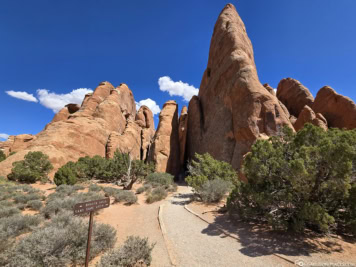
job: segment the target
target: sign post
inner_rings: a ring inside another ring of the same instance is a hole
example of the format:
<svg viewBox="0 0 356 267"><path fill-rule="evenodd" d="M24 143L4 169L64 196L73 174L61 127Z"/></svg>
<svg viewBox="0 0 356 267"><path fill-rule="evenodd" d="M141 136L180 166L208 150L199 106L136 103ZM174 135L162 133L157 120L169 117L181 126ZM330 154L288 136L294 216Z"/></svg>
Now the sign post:
<svg viewBox="0 0 356 267"><path fill-rule="evenodd" d="M89 267L88 266L90 255L90 246L92 230L93 218L94 212L100 209L106 208L110 206L110 198L106 198L104 199L91 201L82 203L78 203L74 205L74 215L77 215L85 213L90 213L88 236L86 252L85 267Z"/></svg>

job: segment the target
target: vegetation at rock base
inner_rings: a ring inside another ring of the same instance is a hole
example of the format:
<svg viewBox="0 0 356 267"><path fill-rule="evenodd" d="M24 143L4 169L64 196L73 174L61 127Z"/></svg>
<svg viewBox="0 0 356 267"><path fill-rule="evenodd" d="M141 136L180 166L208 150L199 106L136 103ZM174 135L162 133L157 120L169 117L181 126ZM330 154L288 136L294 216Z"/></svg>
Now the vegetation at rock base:
<svg viewBox="0 0 356 267"><path fill-rule="evenodd" d="M54 168L49 160L48 156L39 151L34 152L29 152L25 155L24 160L14 162L13 167L10 174L8 175L8 179L11 180L28 183L34 183L38 181L44 182L48 179L47 174Z"/></svg>
<svg viewBox="0 0 356 267"><path fill-rule="evenodd" d="M124 267L128 267L141 266L141 264L145 264L142 266L150 266L152 259L151 254L155 244L149 244L148 239L146 238L142 238L135 236L129 236L122 246L109 252L102 257L100 261L96 266L99 267L113 266Z"/></svg>
<svg viewBox="0 0 356 267"><path fill-rule="evenodd" d="M135 182L141 181L150 173L154 171L154 166L151 164L147 164L140 160L132 160L129 154L116 151L112 159L107 159L99 156L89 157L82 157L76 162L69 162L61 167L55 174L54 181L57 185L67 184L71 185L88 180L96 179L105 182L115 183L124 185L124 189L130 190Z"/></svg>
<svg viewBox="0 0 356 267"><path fill-rule="evenodd" d="M259 140L253 145L250 153L245 157L243 165L243 172L247 178L248 182L236 187L229 197L228 202L228 208L230 213L246 220L256 220L268 223L276 229L303 231L306 227L321 232L327 232L336 228L356 234L356 130L349 130L331 129L327 131L307 123L303 129L294 134L289 128L283 129L283 133L278 136L271 137L267 140Z"/></svg>
<svg viewBox="0 0 356 267"><path fill-rule="evenodd" d="M5 153L1 150L0 151L0 162L6 159L6 157Z"/></svg>
<svg viewBox="0 0 356 267"><path fill-rule="evenodd" d="M196 160L192 160L188 165L189 176L186 179L187 183L194 188L196 194L202 201L207 202L219 202L231 189L233 184L237 186L241 183L238 180L237 174L230 164L226 162L217 160L213 158L210 154L206 153L202 155L196 153L195 156Z"/></svg>

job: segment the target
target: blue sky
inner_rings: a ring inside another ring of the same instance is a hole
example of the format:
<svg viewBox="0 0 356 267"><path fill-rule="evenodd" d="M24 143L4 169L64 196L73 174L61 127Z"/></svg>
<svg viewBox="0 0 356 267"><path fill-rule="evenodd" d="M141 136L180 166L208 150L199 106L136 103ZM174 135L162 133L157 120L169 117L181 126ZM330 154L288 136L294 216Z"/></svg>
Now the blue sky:
<svg viewBox="0 0 356 267"><path fill-rule="evenodd" d="M163 103L171 99L177 100L180 108L188 103L180 96L171 96L166 92L161 91L158 82L159 78L168 76L161 87L178 92L185 90L187 98L199 85L207 62L210 40L215 22L221 10L227 2L218 0L170 1L146 1L88 0L82 1L14 0L2 0L0 6L0 133L15 135L25 133L37 134L54 116L53 110L69 99L77 101L78 95L85 93L86 88L94 89L101 81L109 81L115 86L125 82L132 89L136 102L151 98L162 108ZM291 77L300 80L315 95L322 86L330 84L337 92L356 100L356 15L356 0L300 0L296 1L276 0L240 0L232 1L246 25L248 34L253 43L258 74L262 83L268 83L275 87L282 78ZM33 102L11 97L5 91L13 91L12 95L19 97L18 91L34 95ZM177 83L179 80L194 87ZM158 113L155 117L156 126L158 122Z"/></svg>

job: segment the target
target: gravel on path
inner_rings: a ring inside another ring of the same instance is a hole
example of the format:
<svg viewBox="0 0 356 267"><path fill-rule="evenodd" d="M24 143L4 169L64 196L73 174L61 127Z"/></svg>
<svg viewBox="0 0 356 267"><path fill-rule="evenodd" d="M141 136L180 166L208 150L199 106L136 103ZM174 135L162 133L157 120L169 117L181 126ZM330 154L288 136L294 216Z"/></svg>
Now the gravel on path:
<svg viewBox="0 0 356 267"><path fill-rule="evenodd" d="M168 238L173 245L173 248L177 258L177 266L188 267L200 267L248 266L291 266L282 261L270 256L250 257L243 254L239 251L244 247L234 239L223 235L208 235L203 233L207 226L206 223L184 209L184 205L188 203L192 193L190 187L180 187L177 193L171 197L166 201L162 215Z"/></svg>

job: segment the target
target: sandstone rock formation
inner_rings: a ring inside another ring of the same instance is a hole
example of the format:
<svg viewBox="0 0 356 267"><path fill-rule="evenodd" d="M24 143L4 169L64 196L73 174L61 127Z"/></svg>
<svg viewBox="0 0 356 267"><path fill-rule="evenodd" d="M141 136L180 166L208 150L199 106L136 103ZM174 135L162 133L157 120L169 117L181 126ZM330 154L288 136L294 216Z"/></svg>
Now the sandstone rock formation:
<svg viewBox="0 0 356 267"><path fill-rule="evenodd" d="M277 90L277 96L280 101L286 106L290 113L292 115L298 118L300 112L301 112L305 105L312 107L314 98L308 89L302 85L299 81L291 78L285 78L287 79L282 79L278 85Z"/></svg>
<svg viewBox="0 0 356 267"><path fill-rule="evenodd" d="M14 142L15 136L11 135L11 137L10 135L6 141L0 141L0 148L5 154L7 156L12 152L10 151L12 146Z"/></svg>
<svg viewBox="0 0 356 267"><path fill-rule="evenodd" d="M57 113L56 113L54 117L50 123L56 122L59 121L67 120L69 118L70 114L72 114L76 112L80 109L80 106L77 104L68 104L63 108Z"/></svg>
<svg viewBox="0 0 356 267"><path fill-rule="evenodd" d="M356 104L349 98L341 95L337 93L329 86L325 86L319 90L315 99L314 103L312 107L315 113L320 113L324 116L328 123L328 127L334 127L341 128L352 129L356 128Z"/></svg>
<svg viewBox="0 0 356 267"><path fill-rule="evenodd" d="M187 139L188 157L192 158L195 152L201 153L208 152L215 158L231 163L234 168L239 169L244 154L248 152L251 146L257 139L277 134L284 125L292 126L288 118L285 114L276 97L269 93L259 81L254 60L252 45L246 33L245 27L234 6L229 3L222 11L216 23L211 41L208 64L203 76L198 96L194 96L189 103L188 112L188 134Z"/></svg>
<svg viewBox="0 0 356 267"><path fill-rule="evenodd" d="M154 136L152 145L149 154L150 160L154 161L156 165L156 172L166 172L170 173L175 176L179 175L180 167L179 138L178 133L178 104L174 101L167 101L163 106L162 110L159 116L159 122L158 127Z"/></svg>
<svg viewBox="0 0 356 267"><path fill-rule="evenodd" d="M115 131L110 134L108 141L106 153L106 157L110 158L114 156L115 151L118 150L123 153L129 153L133 159L140 159L146 161L152 140L155 132L154 125L153 114L151 110L146 106L141 106L139 110L136 115L135 121L131 120L131 116L129 116L126 127L125 131L121 134Z"/></svg>
<svg viewBox="0 0 356 267"><path fill-rule="evenodd" d="M276 92L275 92L274 88L273 88L267 83L263 84L263 85L267 90L268 92L275 96L276 96Z"/></svg>
<svg viewBox="0 0 356 267"><path fill-rule="evenodd" d="M186 141L187 135L188 115L188 111L186 106L184 106L181 111L181 113L179 119L179 124L178 133L179 137L180 157L180 161L181 171L183 170L185 162L185 155Z"/></svg>
<svg viewBox="0 0 356 267"><path fill-rule="evenodd" d="M304 124L306 123L310 123L314 124L314 125L322 128L325 130L327 130L328 129L326 120L325 119L320 113L315 114L313 110L308 106L306 105L300 113L298 118L294 125L294 129L297 131L298 131L303 128Z"/></svg>
<svg viewBox="0 0 356 267"><path fill-rule="evenodd" d="M148 121L153 121L152 117L145 121L146 127L142 127L135 123L136 107L134 99L131 91L124 83L115 89L109 82L102 82L93 93L86 96L79 110L73 105L69 105L65 107L69 114L68 119L54 120L48 124L45 129L31 139L26 136L15 137L13 143L10 147L10 151L17 150L18 152L0 163L0 175L6 176L11 170L13 162L23 159L24 155L31 151L41 151L49 156L50 160L54 166L54 171L49 175L52 176L57 169L68 161L76 161L79 157L99 155L104 157L108 154L110 157L113 153L106 151L115 148L119 148L124 152L132 152L134 157L141 158L141 145L142 129L149 129L151 137L153 135L154 125L147 128ZM146 106L146 114L149 110Z"/></svg>

